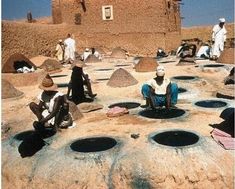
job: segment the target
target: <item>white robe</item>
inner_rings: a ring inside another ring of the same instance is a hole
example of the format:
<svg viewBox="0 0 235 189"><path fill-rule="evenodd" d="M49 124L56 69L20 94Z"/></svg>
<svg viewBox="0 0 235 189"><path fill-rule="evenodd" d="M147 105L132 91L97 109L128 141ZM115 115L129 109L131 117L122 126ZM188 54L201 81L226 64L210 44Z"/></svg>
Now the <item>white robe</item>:
<svg viewBox="0 0 235 189"><path fill-rule="evenodd" d="M219 57L221 52L224 50L224 43L226 40L226 35L227 31L223 25L223 27L222 29L219 25L215 25L213 28L212 39L214 42L212 53L213 56L215 56Z"/></svg>
<svg viewBox="0 0 235 189"><path fill-rule="evenodd" d="M64 42L65 46L65 56L64 54L65 61L70 60L68 59L75 60L75 51L76 49L75 44L75 40L71 38L67 38Z"/></svg>

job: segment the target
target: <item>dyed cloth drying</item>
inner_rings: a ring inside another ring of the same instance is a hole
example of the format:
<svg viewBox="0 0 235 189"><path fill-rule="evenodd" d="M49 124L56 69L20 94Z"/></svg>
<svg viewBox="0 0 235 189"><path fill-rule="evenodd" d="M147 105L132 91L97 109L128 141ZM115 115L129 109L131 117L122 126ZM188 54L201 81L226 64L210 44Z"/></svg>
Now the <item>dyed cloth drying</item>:
<svg viewBox="0 0 235 189"><path fill-rule="evenodd" d="M116 117L121 116L125 114L128 114L129 113L128 109L119 107L117 106L114 107L108 110L109 111L105 114L109 117Z"/></svg>
<svg viewBox="0 0 235 189"><path fill-rule="evenodd" d="M211 132L211 134L212 138L219 144L224 148L228 150L234 150L235 148L235 137L234 139L231 135L216 128Z"/></svg>

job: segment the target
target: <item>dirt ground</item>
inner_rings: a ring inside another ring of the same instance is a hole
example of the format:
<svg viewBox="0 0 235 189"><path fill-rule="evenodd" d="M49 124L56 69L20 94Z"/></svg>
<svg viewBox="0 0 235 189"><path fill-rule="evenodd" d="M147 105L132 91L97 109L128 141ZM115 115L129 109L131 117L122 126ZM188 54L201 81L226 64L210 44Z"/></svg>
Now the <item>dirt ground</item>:
<svg viewBox="0 0 235 189"><path fill-rule="evenodd" d="M108 118L106 114L109 105L120 102L136 102L142 105L146 103L141 94L141 87L145 81L149 80L155 76L155 72L137 72L133 69L134 61L133 57L130 57L126 60L122 59L106 58L102 62L96 63L85 63L89 66L84 67L84 72L88 73L92 81L93 92L98 94L94 102L104 105L103 109L87 113L83 113L84 117L80 120L76 121L76 127L62 131L56 134L56 138L51 141L49 148L56 154L63 148L67 146L74 140L80 138L96 136L109 136L118 138L123 141L122 148L122 156L114 168L109 164L112 158L103 160L106 164L98 164L103 168L97 169L93 168L99 165L90 165L83 159L77 167L72 168L73 171L81 169L84 170L78 174L72 173L68 173L68 167L74 164L69 164L65 151L55 157L50 155L46 156L41 156L45 151L36 153L34 156L27 158L21 158L17 150L17 146L9 147L9 142L15 134L32 129L32 122L37 119L30 111L28 104L33 101L37 101L36 98L40 91L37 85L17 88L25 94L22 98L15 100L2 100L2 128L8 128L2 135L3 148L2 159L2 166L3 188L39 188L76 188L233 188L233 176L234 156L233 152L229 150L225 150L220 146L209 136L213 128L209 125L222 123L223 119L219 117L222 110L226 107L210 109L195 106L194 102L201 100L216 99L215 93L223 87L223 80L229 73L233 65L227 64L223 67L203 69L202 65L215 63L210 61L197 61L196 65L182 66L176 66L179 60L174 57L167 57L157 63L164 66L166 71L166 77L170 78L174 76L197 76L199 80L189 81L172 81L177 83L179 87L183 87L189 91L179 94L178 99L177 107L186 111L185 115L181 117L173 119L151 119L140 116L138 113L144 109L140 107L129 110L129 114L120 117ZM173 158L179 156L176 154L165 153L166 156L162 155L160 151L156 155L157 149L148 147L150 144L148 140L149 135L164 129L182 129L194 131L200 134L208 143L208 152L205 148L199 159L200 153L192 154L192 157L182 155L182 159ZM99 81L96 79L110 78L112 74L122 64L126 64L122 68L128 71L138 82L136 85L120 88L113 88L107 85L107 80ZM62 77L53 77L54 82L58 84L66 84L70 81L71 71L70 66L65 66L62 72L53 75L62 75ZM218 99L228 103L227 107L234 107L234 100ZM56 163L49 164L48 161L52 161L52 158L58 159L58 164L63 164L54 169ZM133 172L143 180L142 184L135 182ZM193 180L189 175L194 176L194 169L200 170L204 173L197 172L197 179ZM58 90L66 94L67 87L60 87ZM70 183L70 176L80 184ZM110 169L114 170L112 176L106 176ZM140 136L135 139L130 136L135 133ZM204 179L203 174L214 174L213 178L207 175ZM111 68L107 71L96 71L104 68ZM187 173L189 165L192 173ZM156 166L163 171L157 172ZM148 171L149 175L142 176ZM100 169L104 177L102 180ZM111 184L108 178L112 178ZM58 169L61 166L65 169ZM158 158L163 158L161 162ZM142 169L147 171L137 171ZM96 183L95 187L92 183ZM84 165L85 161L87 166ZM85 172L90 169L91 171Z"/></svg>

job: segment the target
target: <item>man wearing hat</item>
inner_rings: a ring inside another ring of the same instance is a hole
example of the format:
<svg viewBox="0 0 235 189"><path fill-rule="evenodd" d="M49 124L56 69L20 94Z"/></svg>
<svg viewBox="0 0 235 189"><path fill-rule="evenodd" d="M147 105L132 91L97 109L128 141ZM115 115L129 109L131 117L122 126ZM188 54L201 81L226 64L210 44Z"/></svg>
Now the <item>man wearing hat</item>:
<svg viewBox="0 0 235 189"><path fill-rule="evenodd" d="M62 63L64 62L64 58L65 46L62 40L60 39L57 44L56 47L55 51L55 55L58 61Z"/></svg>
<svg viewBox="0 0 235 189"><path fill-rule="evenodd" d="M69 83L67 94L68 99L69 97L71 89L72 91L72 101L76 104L78 104L84 102L89 102L93 101L93 98L96 97L97 94L93 94L90 81L88 74L83 73L83 69L84 63L78 60L74 61L75 65L72 69L71 79ZM85 92L84 89L84 84L87 88L88 92L88 94L90 98L86 98Z"/></svg>
<svg viewBox="0 0 235 189"><path fill-rule="evenodd" d="M159 107L165 106L168 109L175 106L177 102L178 96L178 88L177 84L173 83L171 83L169 79L165 78L164 79L165 74L165 70L163 66L158 66L156 72L156 77L146 82L147 83L142 86L142 91L141 91L143 96L146 100L146 106L148 107L150 106L154 110L156 106Z"/></svg>
<svg viewBox="0 0 235 189"><path fill-rule="evenodd" d="M212 59L217 60L221 53L224 49L224 44L226 40L226 38L227 30L225 28L224 23L225 25L225 20L224 18L220 18L219 20L219 24L218 24L213 27L212 34L212 40L214 43L212 51Z"/></svg>
<svg viewBox="0 0 235 189"><path fill-rule="evenodd" d="M39 84L39 88L43 90L41 94L38 97L39 101L39 105L34 102L30 102L29 106L32 112L37 116L38 120L34 122L34 126L35 130L42 132L44 131L46 127L50 127L54 129L55 132L58 128L66 128L72 125L72 118L69 112L69 105L66 100L66 98L63 93L57 91L58 88L56 84L55 85L51 77L47 74L40 85Z"/></svg>

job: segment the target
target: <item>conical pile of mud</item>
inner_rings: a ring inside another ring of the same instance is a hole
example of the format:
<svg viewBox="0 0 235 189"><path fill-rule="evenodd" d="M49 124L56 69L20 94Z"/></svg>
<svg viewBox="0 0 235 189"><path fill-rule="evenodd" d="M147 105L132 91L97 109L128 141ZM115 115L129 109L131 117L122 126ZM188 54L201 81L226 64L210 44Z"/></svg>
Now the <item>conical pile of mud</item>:
<svg viewBox="0 0 235 189"><path fill-rule="evenodd" d="M42 69L47 72L53 73L56 72L60 72L62 67L63 67L57 60L51 59L47 59L47 61L46 59L40 67Z"/></svg>
<svg viewBox="0 0 235 189"><path fill-rule="evenodd" d="M125 87L137 84L138 82L129 72L122 68L117 69L111 76L110 79L107 84L108 86L113 87Z"/></svg>
<svg viewBox="0 0 235 189"><path fill-rule="evenodd" d="M101 62L101 60L96 57L96 56L92 54L90 55L89 55L85 61L85 63L92 63Z"/></svg>
<svg viewBox="0 0 235 189"><path fill-rule="evenodd" d="M135 67L136 72L149 72L156 71L157 66L159 65L154 58L146 57L142 58L141 57L138 63Z"/></svg>
<svg viewBox="0 0 235 189"><path fill-rule="evenodd" d="M115 48L114 48L110 56L113 58L126 59L126 51L119 47Z"/></svg>
<svg viewBox="0 0 235 189"><path fill-rule="evenodd" d="M32 61L34 65L37 65L35 66L40 67L44 62L44 61L48 59L48 57L40 55L35 57L34 57L29 60Z"/></svg>
<svg viewBox="0 0 235 189"><path fill-rule="evenodd" d="M217 62L222 63L233 64L235 63L234 58L234 48L227 48L229 49L224 49L224 50L221 54L217 61Z"/></svg>
<svg viewBox="0 0 235 189"><path fill-rule="evenodd" d="M11 55L8 59L4 64L2 67L2 73L15 73L17 72L15 68L16 67L20 64L21 65L29 67L34 67L35 71L36 70L36 66L26 57L22 54L18 53L14 53L16 54Z"/></svg>
<svg viewBox="0 0 235 189"><path fill-rule="evenodd" d="M97 51L101 54L106 54L106 53L101 47L97 47L96 49L95 47L96 51Z"/></svg>
<svg viewBox="0 0 235 189"><path fill-rule="evenodd" d="M2 80L2 99L15 98L22 96L24 93L18 90L9 82L5 80Z"/></svg>
<svg viewBox="0 0 235 189"><path fill-rule="evenodd" d="M69 112L70 112L72 116L74 121L76 120L80 120L83 116L83 115L79 109L78 108L76 104L71 101L67 101L69 102Z"/></svg>

